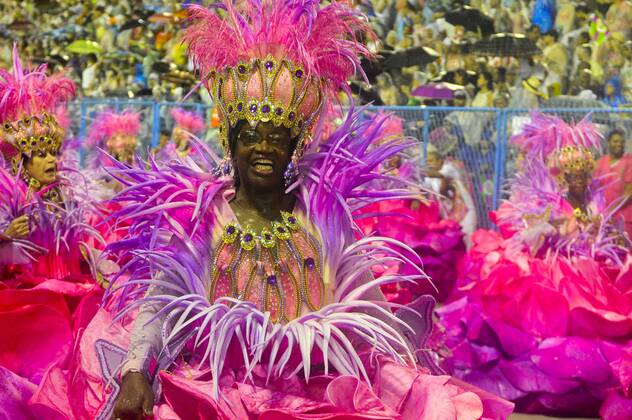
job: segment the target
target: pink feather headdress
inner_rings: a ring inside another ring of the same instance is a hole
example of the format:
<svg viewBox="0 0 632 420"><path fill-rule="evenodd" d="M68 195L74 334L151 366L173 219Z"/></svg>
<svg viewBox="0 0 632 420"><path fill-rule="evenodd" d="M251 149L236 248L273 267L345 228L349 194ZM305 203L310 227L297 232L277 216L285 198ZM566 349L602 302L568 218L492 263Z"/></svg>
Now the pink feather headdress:
<svg viewBox="0 0 632 420"><path fill-rule="evenodd" d="M359 57L372 55L356 36L374 37L367 20L363 15L340 2L333 1L329 6L321 7L318 0L223 0L206 9L200 6L189 6L190 26L185 30L184 41L188 43L190 56L218 107L220 122L219 132L224 151L228 154L228 132L240 120L247 120L253 127L259 122L269 122L289 128L297 141L296 154L300 156L325 103L339 88L346 88L346 82L356 72L361 70Z"/></svg>
<svg viewBox="0 0 632 420"><path fill-rule="evenodd" d="M0 68L0 125L0 151L6 160L11 160L15 169L19 163L21 155L31 156L33 152L43 151L56 153L60 149L64 134L64 130L56 119L55 113L62 104L66 102L75 95L75 87L73 81L59 73L51 76L46 75L46 65L41 65L34 70L24 69L20 60L17 45L13 46L13 68L11 72Z"/></svg>
<svg viewBox="0 0 632 420"><path fill-rule="evenodd" d="M203 118L198 114L194 112L185 110L180 108L173 108L170 113L175 122L175 126L179 127L194 134L200 132L205 128L205 124Z"/></svg>
<svg viewBox="0 0 632 420"><path fill-rule="evenodd" d="M106 110L96 116L88 134L88 144L92 146L106 147L111 151L117 152L126 147L131 146L135 147L141 126L140 117L140 113L128 110L121 113L117 113L111 110Z"/></svg>
<svg viewBox="0 0 632 420"><path fill-rule="evenodd" d="M531 121L524 126L522 133L512 138L511 143L519 147L527 156L537 156L541 158L545 158L555 151L568 146L573 147L593 148L598 149L602 138L595 125L589 121L588 117L583 118L578 124L570 124L563 121L560 117L547 115L534 111L531 115Z"/></svg>
<svg viewBox="0 0 632 420"><path fill-rule="evenodd" d="M511 142L522 150L525 154L527 159L538 159L547 163L552 175L560 181L563 173L571 171L585 171L590 172L594 167L594 156L591 149L599 149L602 137L595 125L586 117L576 124L570 124L557 117L534 112L531 115L531 122L525 125L521 134L512 138Z"/></svg>

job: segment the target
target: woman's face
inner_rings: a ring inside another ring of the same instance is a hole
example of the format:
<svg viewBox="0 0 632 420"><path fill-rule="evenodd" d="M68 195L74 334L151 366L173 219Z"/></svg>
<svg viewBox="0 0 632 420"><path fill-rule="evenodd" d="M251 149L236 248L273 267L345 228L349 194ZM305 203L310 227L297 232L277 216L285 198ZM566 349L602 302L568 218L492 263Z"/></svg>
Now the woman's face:
<svg viewBox="0 0 632 420"><path fill-rule="evenodd" d="M487 80L484 74L480 74L477 80L477 87L480 89L487 88Z"/></svg>
<svg viewBox="0 0 632 420"><path fill-rule="evenodd" d="M179 126L175 126L177 127L174 127L172 136L175 143L178 148L182 149L186 147L188 143L187 142L187 136L183 129Z"/></svg>
<svg viewBox="0 0 632 420"><path fill-rule="evenodd" d="M625 148L625 142L624 138L621 134L615 133L610 138L608 142L609 151L612 156L616 158L620 158L623 156Z"/></svg>
<svg viewBox="0 0 632 420"><path fill-rule="evenodd" d="M577 196L581 196L585 194L587 190L590 177L589 173L585 171L572 171L564 173L564 177L568 185L568 189L570 194Z"/></svg>
<svg viewBox="0 0 632 420"><path fill-rule="evenodd" d="M29 176L39 182L42 186L46 186L56 181L57 177L57 155L50 152L39 151L33 154L30 159L26 157L24 167Z"/></svg>
<svg viewBox="0 0 632 420"><path fill-rule="evenodd" d="M435 152L431 152L427 154L427 165L430 170L437 171L441 170L441 169L443 165L443 160L439 154Z"/></svg>
<svg viewBox="0 0 632 420"><path fill-rule="evenodd" d="M276 126L270 122L260 122L254 129L247 123L242 124L237 135L233 160L239 177L240 185L246 186L249 190L256 190L264 192L280 191L284 188L283 174L291 160L292 141L290 129L280 126Z"/></svg>
<svg viewBox="0 0 632 420"><path fill-rule="evenodd" d="M131 135L119 133L111 137L107 140L106 145L110 154L122 162L131 163L137 144L137 138Z"/></svg>

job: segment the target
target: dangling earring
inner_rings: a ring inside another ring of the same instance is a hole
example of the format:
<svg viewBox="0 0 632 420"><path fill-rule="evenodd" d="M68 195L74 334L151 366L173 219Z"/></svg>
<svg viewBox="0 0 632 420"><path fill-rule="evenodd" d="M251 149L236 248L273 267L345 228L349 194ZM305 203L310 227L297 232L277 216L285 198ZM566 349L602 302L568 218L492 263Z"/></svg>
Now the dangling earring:
<svg viewBox="0 0 632 420"><path fill-rule="evenodd" d="M229 155L220 161L218 165L215 169L214 171L214 175L218 177L221 176L229 176L233 173L233 169L232 160Z"/></svg>
<svg viewBox="0 0 632 420"><path fill-rule="evenodd" d="M41 187L41 183L39 181L32 177L30 177L28 183L30 189L38 192Z"/></svg>
<svg viewBox="0 0 632 420"><path fill-rule="evenodd" d="M298 176L298 159L295 152L283 175L284 179L284 185L286 189L290 187L296 180Z"/></svg>

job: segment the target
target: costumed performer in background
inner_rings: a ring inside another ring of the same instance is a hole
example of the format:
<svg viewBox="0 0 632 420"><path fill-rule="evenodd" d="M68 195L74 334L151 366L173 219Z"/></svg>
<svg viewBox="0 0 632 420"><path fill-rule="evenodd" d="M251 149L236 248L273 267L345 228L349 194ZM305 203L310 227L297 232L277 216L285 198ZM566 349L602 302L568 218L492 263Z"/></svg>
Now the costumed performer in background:
<svg viewBox="0 0 632 420"><path fill-rule="evenodd" d="M96 261L99 252L94 249L104 247L102 237L86 221L100 211L89 197L78 173L58 159L65 134L55 115L63 115L64 103L75 95L75 87L72 81L61 74L47 76L45 64L34 69L23 68L16 45L13 51L13 70L0 70L0 152L5 164L0 169L0 331L0 417L20 418L12 409L17 389L33 390L49 365L66 357L71 350L73 333L86 325L98 308L102 293Z"/></svg>
<svg viewBox="0 0 632 420"><path fill-rule="evenodd" d="M515 402L519 411L557 415L600 417L607 419L625 419L632 411L630 371L632 364L632 288L630 242L609 220L616 210L605 206L599 183L591 177L595 164L591 149L600 147L600 136L594 125L586 120L572 126L557 117L533 114L532 120L513 141L524 154L520 170L510 183L510 199L504 202L494 216L501 233L480 230L473 235L474 245L466 257L466 274L460 290L462 298L438 310L445 332L444 343L451 353L447 365L456 376Z"/></svg>
<svg viewBox="0 0 632 420"><path fill-rule="evenodd" d="M450 294L457 275L458 264L465 253L462 230L458 223L441 215L440 191L432 191L422 186L423 173L418 158L409 154L416 147L412 147L402 153L393 156L381 165L380 170L389 177L385 180L377 180L376 189L385 189L404 186L408 191L408 197L383 200L363 208L357 212L356 222L365 234L393 238L406 244L416 252L407 256L414 261L422 257L424 270L431 280L423 279L417 282L397 282L382 286L382 290L387 300L394 302L406 304L423 295L431 295L440 302L446 300ZM383 125L383 142L404 137L403 121L392 114ZM388 273L413 274L416 268L401 260L382 267L374 267L374 271ZM383 114L377 113L384 119ZM393 186L393 179L397 180Z"/></svg>
<svg viewBox="0 0 632 420"><path fill-rule="evenodd" d="M174 126L171 135L171 141L163 148L159 151L156 157L157 160L165 160L174 159L177 157L195 156L196 150L191 145L189 141L189 133L197 136L201 134L205 128L204 120L198 113L180 108L173 108L170 112L174 122Z"/></svg>

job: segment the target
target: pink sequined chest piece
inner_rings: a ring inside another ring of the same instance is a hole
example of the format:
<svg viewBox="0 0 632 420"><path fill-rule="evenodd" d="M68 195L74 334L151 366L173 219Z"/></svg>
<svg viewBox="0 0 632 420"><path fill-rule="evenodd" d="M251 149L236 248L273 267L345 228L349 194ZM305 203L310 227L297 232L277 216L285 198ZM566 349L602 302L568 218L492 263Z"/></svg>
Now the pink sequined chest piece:
<svg viewBox="0 0 632 420"><path fill-rule="evenodd" d="M318 241L302 226L292 214L283 212L281 222L272 222L270 228L257 233L249 227L242 229L235 223L229 223L224 227L221 238L214 249L210 295L211 303L220 297L228 296L255 303L263 311L269 311L274 322L286 322L295 318L304 312L320 310L324 302L324 285L322 277L322 253Z"/></svg>

